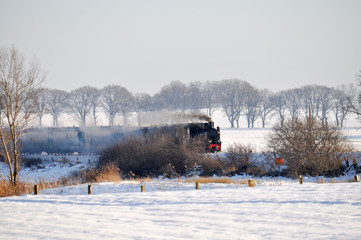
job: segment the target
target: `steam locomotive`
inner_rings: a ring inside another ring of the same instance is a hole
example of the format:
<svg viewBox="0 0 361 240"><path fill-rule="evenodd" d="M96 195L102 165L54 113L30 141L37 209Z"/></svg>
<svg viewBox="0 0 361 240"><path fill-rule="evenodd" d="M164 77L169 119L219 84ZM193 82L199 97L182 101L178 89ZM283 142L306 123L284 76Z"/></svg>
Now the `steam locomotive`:
<svg viewBox="0 0 361 240"><path fill-rule="evenodd" d="M220 128L214 128L214 122L203 122L201 123L197 123L179 124L167 126L146 128L141 129L142 135L146 137L152 135L156 134L159 136L171 136L170 139L176 139L180 143L190 141L196 141L200 142L204 146L206 151L211 152L217 152L221 151Z"/></svg>
<svg viewBox="0 0 361 240"><path fill-rule="evenodd" d="M95 153L118 141L124 140L128 137L145 137L155 133L162 135L172 136L175 139L182 140L178 142L190 141L196 139L204 143L206 150L210 152L216 152L221 151L220 131L219 127L215 128L213 122L199 122L195 123L180 124L158 127L152 127L129 130L125 131L123 127L119 126L111 127L87 127L83 128L79 127L41 128L32 128L26 129L20 139L23 149L23 153L36 154L43 152L52 153L71 153L75 152L82 153Z"/></svg>

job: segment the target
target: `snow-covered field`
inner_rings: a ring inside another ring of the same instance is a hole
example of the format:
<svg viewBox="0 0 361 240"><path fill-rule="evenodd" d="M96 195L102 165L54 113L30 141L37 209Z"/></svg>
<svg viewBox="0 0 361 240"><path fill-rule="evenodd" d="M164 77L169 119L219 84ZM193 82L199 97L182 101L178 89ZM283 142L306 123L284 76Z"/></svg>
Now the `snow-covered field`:
<svg viewBox="0 0 361 240"><path fill-rule="evenodd" d="M272 131L272 129L250 129L246 128L238 129L225 128L221 128L221 133L222 147L224 151L227 151L227 147L235 143L241 143L247 145L249 145L258 152L266 150L267 141L267 137ZM361 128L345 128L341 131L347 139L352 145L356 151L361 151Z"/></svg>
<svg viewBox="0 0 361 240"><path fill-rule="evenodd" d="M270 179L266 181L257 180L257 186L252 188L242 184L200 184L200 190L195 190L194 184L177 181L156 180L144 183L138 182L102 183L93 185L93 195L87 195L87 184L41 191L39 195L27 195L0 199L1 222L0 239L228 239L359 239L361 235L361 183L330 183L326 184L308 183L301 185L294 181L281 179ZM146 192L140 192L140 184L145 184Z"/></svg>
<svg viewBox="0 0 361 240"><path fill-rule="evenodd" d="M0 198L0 239L228 239L361 239L361 183L348 181L354 177L353 173L347 176L331 180L326 178L325 182L337 182L320 184L321 179L305 178L305 183L301 185L295 180L282 178L264 178L256 179L256 188L239 183L250 178L246 176L233 178L234 184L201 184L200 190L195 190L195 184L184 179L171 180L157 179L144 182L132 181L93 184L93 195L87 195L87 185L80 185L41 190L39 195L28 195ZM21 179L35 183L42 180L55 180L63 176L68 176L73 171L83 170L96 162L96 156L32 156L42 158L43 162L41 166L22 169ZM271 129L230 129L224 116L219 114L214 117L215 124L221 126L221 134L224 150L233 143L251 144L258 152L264 150L266 145L265 137ZM361 130L356 126L344 129L344 133L357 151L361 151ZM7 167L0 162L0 178L7 179ZM140 185L145 185L146 192L140 192Z"/></svg>
<svg viewBox="0 0 361 240"><path fill-rule="evenodd" d="M230 124L223 112L219 109L214 112L214 114L212 117L216 126L220 126L221 132L222 147L224 151L227 151L227 147L235 143L240 143L251 146L258 152L266 150L267 139L267 135L271 133L272 129L272 125L276 122L276 117L267 122L265 129L261 128L261 123L258 119L255 124L255 128L253 129L246 128L247 124L246 120L241 117L240 124L240 129L231 129ZM345 128L342 129L343 134L345 135L354 148L355 151L361 151L361 122L355 118L357 117L351 115L345 124Z"/></svg>

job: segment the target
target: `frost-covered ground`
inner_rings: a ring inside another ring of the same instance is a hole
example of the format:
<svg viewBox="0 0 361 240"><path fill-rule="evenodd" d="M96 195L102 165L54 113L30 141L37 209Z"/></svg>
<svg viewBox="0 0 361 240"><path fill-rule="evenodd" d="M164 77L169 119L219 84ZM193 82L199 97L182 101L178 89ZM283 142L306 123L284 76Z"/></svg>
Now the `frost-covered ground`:
<svg viewBox="0 0 361 240"><path fill-rule="evenodd" d="M313 182L300 185L295 181L282 179L269 179L265 181L258 180L256 187L251 188L243 184L200 184L200 190L194 190L194 183L179 181L155 180L143 183L139 182L104 183L93 185L93 195L87 195L87 184L41 191L39 195L27 195L0 199L1 222L0 239L228 239L359 239L361 235L361 183L351 183L318 184ZM140 192L140 184L145 184L146 192Z"/></svg>
<svg viewBox="0 0 361 240"><path fill-rule="evenodd" d="M239 184L250 178L246 176L233 178L234 184L201 184L200 190L195 190L194 182L189 182L184 179L176 180L156 179L144 182L132 181L93 184L93 195L87 195L87 185L80 185L41 190L39 195L28 195L0 198L0 239L228 239L361 239L361 183L349 183L355 174L350 172L350 175L335 179L325 179L326 182L337 182L320 184L321 179L305 177L305 183L301 185L295 180L282 178L264 178L256 179L256 187L251 188L244 184ZM20 179L35 183L44 180L55 180L61 177L70 175L73 171L81 171L95 164L96 156L69 156L30 156L41 158L43 163L37 166L22 169ZM224 150L233 143L251 144L257 151L263 151L266 145L265 137L271 129L230 129L224 116L216 114L214 118L215 124L221 126L221 134ZM343 129L348 139L353 143L356 151L361 151L361 131L356 127ZM4 164L0 162L0 178L6 179L8 170ZM140 192L140 185L145 185L146 192Z"/></svg>
<svg viewBox="0 0 361 240"><path fill-rule="evenodd" d="M249 128L233 129L229 128L221 128L221 133L222 147L225 152L229 146L235 143L241 143L246 145L250 145L255 151L260 152L266 150L267 141L267 137L272 131L272 129L247 129ZM346 138L352 145L356 151L361 151L361 128L345 128L341 130L343 134Z"/></svg>

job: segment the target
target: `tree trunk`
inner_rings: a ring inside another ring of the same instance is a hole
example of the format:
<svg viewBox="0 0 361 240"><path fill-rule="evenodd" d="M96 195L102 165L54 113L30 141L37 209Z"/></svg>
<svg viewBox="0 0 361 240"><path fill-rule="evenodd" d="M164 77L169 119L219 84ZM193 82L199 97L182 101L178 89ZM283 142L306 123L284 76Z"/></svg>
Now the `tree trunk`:
<svg viewBox="0 0 361 240"><path fill-rule="evenodd" d="M140 129L141 125L141 114L139 111L137 115L138 122L138 126Z"/></svg>
<svg viewBox="0 0 361 240"><path fill-rule="evenodd" d="M109 115L109 126L114 126L114 116L113 115Z"/></svg>
<svg viewBox="0 0 361 240"><path fill-rule="evenodd" d="M231 128L234 128L234 120L230 118L228 118L229 121L231 125Z"/></svg>
<svg viewBox="0 0 361 240"><path fill-rule="evenodd" d="M125 111L123 114L123 124L125 128L127 124L127 116L125 115L127 115Z"/></svg>
<svg viewBox="0 0 361 240"><path fill-rule="evenodd" d="M97 124L96 119L96 113L94 111L93 116L94 126L98 125Z"/></svg>
<svg viewBox="0 0 361 240"><path fill-rule="evenodd" d="M81 120L81 127L86 127L86 117L85 112L83 115L82 113Z"/></svg>

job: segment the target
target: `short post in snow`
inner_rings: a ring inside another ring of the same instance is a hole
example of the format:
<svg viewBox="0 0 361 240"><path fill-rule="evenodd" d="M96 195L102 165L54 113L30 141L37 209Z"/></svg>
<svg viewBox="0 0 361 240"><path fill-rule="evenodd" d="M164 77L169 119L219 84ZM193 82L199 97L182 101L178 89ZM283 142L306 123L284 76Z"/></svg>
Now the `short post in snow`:
<svg viewBox="0 0 361 240"><path fill-rule="evenodd" d="M34 195L38 195L39 193L39 185L34 185Z"/></svg>
<svg viewBox="0 0 361 240"><path fill-rule="evenodd" d="M141 185L141 192L145 192L145 188L144 185Z"/></svg>
<svg viewBox="0 0 361 240"><path fill-rule="evenodd" d="M248 182L248 186L251 187L255 187L256 186L255 181L254 179L249 179Z"/></svg>
<svg viewBox="0 0 361 240"><path fill-rule="evenodd" d="M356 182L360 182L360 176L359 175L355 175L355 180Z"/></svg>
<svg viewBox="0 0 361 240"><path fill-rule="evenodd" d="M199 188L199 183L200 182L196 181L196 186L195 187L197 191Z"/></svg>
<svg viewBox="0 0 361 240"><path fill-rule="evenodd" d="M92 185L88 185L88 194L92 194Z"/></svg>
<svg viewBox="0 0 361 240"><path fill-rule="evenodd" d="M301 175L299 175L299 184L303 184L303 176Z"/></svg>

